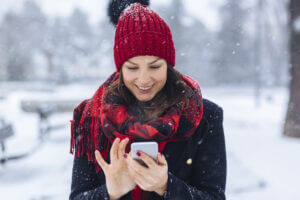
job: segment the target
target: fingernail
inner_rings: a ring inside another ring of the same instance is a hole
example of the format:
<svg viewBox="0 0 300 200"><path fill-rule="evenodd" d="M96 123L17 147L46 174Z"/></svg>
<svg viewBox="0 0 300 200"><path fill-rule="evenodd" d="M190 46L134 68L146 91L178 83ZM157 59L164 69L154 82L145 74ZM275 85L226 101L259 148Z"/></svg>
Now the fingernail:
<svg viewBox="0 0 300 200"><path fill-rule="evenodd" d="M140 157L142 155L140 154L142 153L138 152L135 154Z"/></svg>
<svg viewBox="0 0 300 200"><path fill-rule="evenodd" d="M123 155L125 159L126 157L127 159L127 154L126 153Z"/></svg>

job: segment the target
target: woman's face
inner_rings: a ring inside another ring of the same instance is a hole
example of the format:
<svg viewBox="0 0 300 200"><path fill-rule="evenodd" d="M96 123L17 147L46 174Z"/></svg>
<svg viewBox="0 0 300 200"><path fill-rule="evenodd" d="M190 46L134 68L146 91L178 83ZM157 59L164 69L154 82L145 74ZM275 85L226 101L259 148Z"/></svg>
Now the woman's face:
<svg viewBox="0 0 300 200"><path fill-rule="evenodd" d="M167 63L164 59L154 56L138 56L131 58L125 62L122 66L122 73L124 84L139 101L148 101L155 97L155 96L164 86L166 82L167 78Z"/></svg>

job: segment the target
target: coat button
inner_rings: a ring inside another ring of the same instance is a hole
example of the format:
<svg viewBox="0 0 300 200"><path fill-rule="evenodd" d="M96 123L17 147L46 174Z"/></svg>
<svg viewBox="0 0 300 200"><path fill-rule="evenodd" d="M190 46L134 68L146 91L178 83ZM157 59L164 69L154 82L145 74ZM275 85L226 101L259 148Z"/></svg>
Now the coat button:
<svg viewBox="0 0 300 200"><path fill-rule="evenodd" d="M191 165L192 163L192 159L190 157L186 162L186 164Z"/></svg>

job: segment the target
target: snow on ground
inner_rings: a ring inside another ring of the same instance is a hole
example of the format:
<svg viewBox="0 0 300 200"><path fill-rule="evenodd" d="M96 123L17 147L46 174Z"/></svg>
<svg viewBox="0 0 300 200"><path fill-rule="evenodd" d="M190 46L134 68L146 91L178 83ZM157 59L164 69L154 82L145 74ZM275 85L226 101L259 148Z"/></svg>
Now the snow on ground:
<svg viewBox="0 0 300 200"><path fill-rule="evenodd" d="M299 200L300 160L300 140L284 137L281 134L286 109L288 92L285 88L266 89L262 91L260 105L256 104L254 100L254 91L250 88L226 88L202 88L203 96L219 104L224 109L224 127L227 147L228 173L226 194L228 200ZM97 84L83 84L59 87L46 92L22 89L14 92L5 92L6 98L0 100L0 115L14 123L15 135L6 141L7 155L11 155L31 151L30 155L22 159L10 161L0 166L0 189L1 199L16 200L54 200L67 199L70 192L70 186L73 157L69 152L69 144L70 130L69 121L72 116L72 112L54 115L49 119L52 125L63 125L63 128L52 131L43 143L38 143L38 118L36 114L22 112L20 105L21 100L30 99L75 99L79 101L91 96L97 88Z"/></svg>

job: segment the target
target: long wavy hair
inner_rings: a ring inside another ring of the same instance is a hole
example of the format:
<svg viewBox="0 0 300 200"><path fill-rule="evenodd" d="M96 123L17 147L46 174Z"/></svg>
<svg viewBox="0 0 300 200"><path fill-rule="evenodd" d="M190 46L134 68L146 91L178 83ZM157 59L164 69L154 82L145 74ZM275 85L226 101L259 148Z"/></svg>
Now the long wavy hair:
<svg viewBox="0 0 300 200"><path fill-rule="evenodd" d="M108 88L105 95L104 101L107 103L113 103L121 104L127 107L128 112L132 112L139 116L139 117L143 123L146 123L156 119L163 114L166 109L177 104L178 104L184 100L186 100L186 105L185 103L184 109L188 107L189 101L188 97L192 95L193 91L183 80L182 75L179 71L175 70L171 64L167 63L167 79L165 84L163 88L156 94L154 98L149 101L145 102L139 102L136 98L124 84L122 72L122 67L120 70L120 75Z"/></svg>

